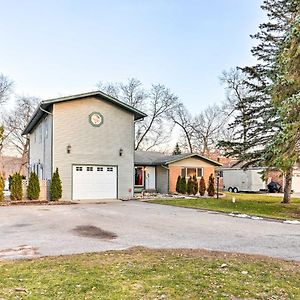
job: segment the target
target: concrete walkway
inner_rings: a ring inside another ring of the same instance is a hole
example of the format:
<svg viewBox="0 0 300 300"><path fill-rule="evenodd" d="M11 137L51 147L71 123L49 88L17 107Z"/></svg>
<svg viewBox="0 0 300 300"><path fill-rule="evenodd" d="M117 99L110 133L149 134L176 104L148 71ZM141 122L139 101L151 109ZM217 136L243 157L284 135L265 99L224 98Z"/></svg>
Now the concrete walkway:
<svg viewBox="0 0 300 300"><path fill-rule="evenodd" d="M203 248L207 249L265 255L300 261L300 226L269 221L260 220L240 219L221 214L210 212L202 212L198 210L152 204L135 201L123 202L116 201L105 204L82 204L54 206L22 206L0 207L0 259L34 257L38 256L67 254L122 249L134 246L142 246L154 248ZM113 239L101 239L96 236L92 237L79 235L75 230L78 226L93 226L113 233L118 236Z"/></svg>

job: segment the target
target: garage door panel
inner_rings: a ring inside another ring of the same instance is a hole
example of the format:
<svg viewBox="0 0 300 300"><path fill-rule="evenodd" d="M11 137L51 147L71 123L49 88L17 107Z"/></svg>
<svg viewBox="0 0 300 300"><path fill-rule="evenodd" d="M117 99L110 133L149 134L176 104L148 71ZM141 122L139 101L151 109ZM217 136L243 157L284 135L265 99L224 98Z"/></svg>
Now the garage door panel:
<svg viewBox="0 0 300 300"><path fill-rule="evenodd" d="M96 166L94 165L88 166L75 165L73 168L73 200L96 199L115 199L117 196L117 168L112 166Z"/></svg>

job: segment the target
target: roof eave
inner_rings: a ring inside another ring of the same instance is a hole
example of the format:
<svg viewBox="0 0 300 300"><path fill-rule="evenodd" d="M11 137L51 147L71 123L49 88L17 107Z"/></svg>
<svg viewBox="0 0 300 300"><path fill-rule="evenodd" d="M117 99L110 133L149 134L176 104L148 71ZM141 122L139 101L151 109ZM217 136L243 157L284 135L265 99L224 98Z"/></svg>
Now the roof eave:
<svg viewBox="0 0 300 300"><path fill-rule="evenodd" d="M165 162L167 163L164 164L168 164L168 165L178 161L186 159L191 157L196 156L203 160L211 163L215 165L216 166L222 166L222 164L213 160L210 159L202 156L198 154L189 154L189 155L176 159L170 160Z"/></svg>

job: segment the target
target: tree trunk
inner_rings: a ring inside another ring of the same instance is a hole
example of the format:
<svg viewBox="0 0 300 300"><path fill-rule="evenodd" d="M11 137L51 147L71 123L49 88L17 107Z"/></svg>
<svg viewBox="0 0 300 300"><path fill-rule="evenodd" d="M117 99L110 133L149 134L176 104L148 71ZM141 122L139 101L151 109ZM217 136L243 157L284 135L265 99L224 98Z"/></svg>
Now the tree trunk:
<svg viewBox="0 0 300 300"><path fill-rule="evenodd" d="M284 191L284 195L282 203L290 203L291 197L292 180L293 174L293 167L290 167L286 173L285 178Z"/></svg>

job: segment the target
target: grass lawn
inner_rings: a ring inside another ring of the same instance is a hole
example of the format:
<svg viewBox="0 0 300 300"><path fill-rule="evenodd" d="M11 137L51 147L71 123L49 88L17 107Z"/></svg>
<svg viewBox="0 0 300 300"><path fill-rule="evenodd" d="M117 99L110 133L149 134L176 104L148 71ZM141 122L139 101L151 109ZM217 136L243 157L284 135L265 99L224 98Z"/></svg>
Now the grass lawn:
<svg viewBox="0 0 300 300"><path fill-rule="evenodd" d="M257 216L282 219L291 219L300 220L300 198L292 198L292 204L284 204L280 203L282 199L277 196L271 196L260 194L226 193L226 197L218 199L212 198L188 199L163 199L151 200L152 203L164 204L178 206L205 209L224 212L243 213ZM236 201L234 204L231 197L235 197Z"/></svg>
<svg viewBox="0 0 300 300"><path fill-rule="evenodd" d="M89 254L44 258L28 261L0 261L0 298L7 299L164 299L235 299L234 297L245 299L300 299L300 263L240 254L232 254L199 250L150 250L142 248L136 248L124 251L113 251L95 254Z"/></svg>

